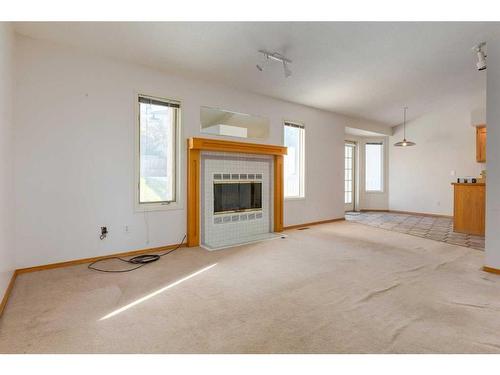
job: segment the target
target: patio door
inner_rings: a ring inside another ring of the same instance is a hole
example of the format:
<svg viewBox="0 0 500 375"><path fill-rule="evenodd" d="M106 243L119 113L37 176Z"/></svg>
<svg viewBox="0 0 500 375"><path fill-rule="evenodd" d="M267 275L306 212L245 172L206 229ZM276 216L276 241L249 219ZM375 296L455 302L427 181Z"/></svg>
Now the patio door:
<svg viewBox="0 0 500 375"><path fill-rule="evenodd" d="M345 143L345 183L344 181L345 189L345 211L355 211L355 157L356 143L347 141Z"/></svg>

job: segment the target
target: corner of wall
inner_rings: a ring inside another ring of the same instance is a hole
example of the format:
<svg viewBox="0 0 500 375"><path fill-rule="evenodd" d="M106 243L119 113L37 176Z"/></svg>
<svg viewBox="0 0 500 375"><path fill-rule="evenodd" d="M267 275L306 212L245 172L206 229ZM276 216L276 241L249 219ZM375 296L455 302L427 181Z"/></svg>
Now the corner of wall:
<svg viewBox="0 0 500 375"><path fill-rule="evenodd" d="M14 255L13 222L12 214L13 210L12 200L13 188L13 111L12 98L14 94L13 83L13 78L14 66L13 59L14 37L12 26L10 23L0 22L0 77L3 77L0 81L0 301L4 295L8 293L15 267Z"/></svg>

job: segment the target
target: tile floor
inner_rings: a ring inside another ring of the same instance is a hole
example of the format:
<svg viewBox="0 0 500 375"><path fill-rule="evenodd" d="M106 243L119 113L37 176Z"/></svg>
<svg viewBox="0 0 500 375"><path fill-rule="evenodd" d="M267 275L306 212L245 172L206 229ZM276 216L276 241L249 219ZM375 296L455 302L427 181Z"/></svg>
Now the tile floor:
<svg viewBox="0 0 500 375"><path fill-rule="evenodd" d="M368 225L384 229L405 233L416 236L466 247L483 250L485 242L484 236L479 236L453 232L453 222L452 218L442 217L435 217L386 212L346 212L346 220Z"/></svg>

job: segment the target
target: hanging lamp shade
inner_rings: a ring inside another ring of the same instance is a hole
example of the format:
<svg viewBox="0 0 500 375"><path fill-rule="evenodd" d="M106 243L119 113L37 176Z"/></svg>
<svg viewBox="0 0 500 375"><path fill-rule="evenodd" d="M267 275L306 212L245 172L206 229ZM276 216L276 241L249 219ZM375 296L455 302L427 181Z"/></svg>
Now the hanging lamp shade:
<svg viewBox="0 0 500 375"><path fill-rule="evenodd" d="M416 143L411 141L409 141L405 139L402 140L404 141L397 142L393 145L396 146L403 147L412 146L416 145Z"/></svg>
<svg viewBox="0 0 500 375"><path fill-rule="evenodd" d="M416 143L411 141L408 141L406 138L406 117L407 107L404 107L404 120L403 124L404 128L404 135L403 140L395 143L394 146L403 147L413 146L417 144Z"/></svg>

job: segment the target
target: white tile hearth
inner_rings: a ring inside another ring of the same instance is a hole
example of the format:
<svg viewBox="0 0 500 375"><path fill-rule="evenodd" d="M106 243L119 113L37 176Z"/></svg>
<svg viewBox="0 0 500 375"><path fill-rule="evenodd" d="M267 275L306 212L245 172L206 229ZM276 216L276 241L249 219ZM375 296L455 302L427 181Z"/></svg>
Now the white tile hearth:
<svg viewBox="0 0 500 375"><path fill-rule="evenodd" d="M211 242L210 245L204 244L200 246L208 250L220 250L231 247L250 244L261 241L283 238L286 238L286 235L277 233L269 233L256 234L252 234L247 236L243 235L239 237L232 240L234 243L229 240L223 239L218 242L216 240Z"/></svg>

